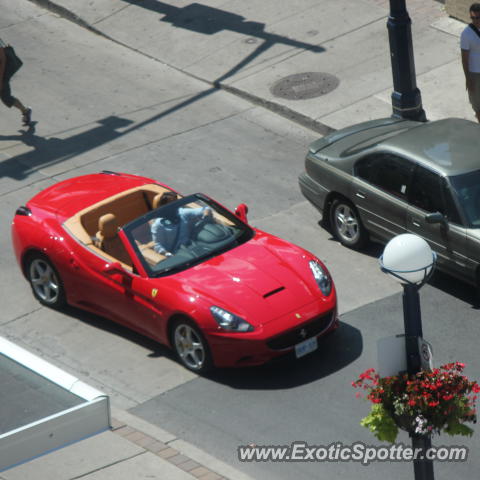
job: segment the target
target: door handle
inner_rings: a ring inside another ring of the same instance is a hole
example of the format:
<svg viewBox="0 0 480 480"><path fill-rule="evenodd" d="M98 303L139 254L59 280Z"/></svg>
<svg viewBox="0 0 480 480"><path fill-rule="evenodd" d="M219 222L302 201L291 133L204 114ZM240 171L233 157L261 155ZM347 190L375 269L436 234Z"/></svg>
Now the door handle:
<svg viewBox="0 0 480 480"><path fill-rule="evenodd" d="M363 193L359 192L355 192L357 193L355 195L360 198L363 199L367 198L366 197Z"/></svg>
<svg viewBox="0 0 480 480"><path fill-rule="evenodd" d="M418 222L414 221L412 221L412 224L416 227L420 227L421 226Z"/></svg>
<svg viewBox="0 0 480 480"><path fill-rule="evenodd" d="M77 262L74 258L70 258L70 264L73 269L78 270L79 268L79 264Z"/></svg>

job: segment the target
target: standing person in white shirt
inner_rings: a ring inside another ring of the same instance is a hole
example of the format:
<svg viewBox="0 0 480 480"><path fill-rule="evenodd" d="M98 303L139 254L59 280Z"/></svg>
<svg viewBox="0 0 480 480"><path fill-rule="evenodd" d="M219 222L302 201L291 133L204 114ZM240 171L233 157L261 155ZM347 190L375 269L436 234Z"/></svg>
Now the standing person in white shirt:
<svg viewBox="0 0 480 480"><path fill-rule="evenodd" d="M22 102L11 94L10 81L13 72L9 71L9 66L5 52L5 49L8 45L0 38L0 99L9 109L13 106L19 109L22 114L23 125L28 126L31 124L31 115L32 111L30 107L25 107Z"/></svg>

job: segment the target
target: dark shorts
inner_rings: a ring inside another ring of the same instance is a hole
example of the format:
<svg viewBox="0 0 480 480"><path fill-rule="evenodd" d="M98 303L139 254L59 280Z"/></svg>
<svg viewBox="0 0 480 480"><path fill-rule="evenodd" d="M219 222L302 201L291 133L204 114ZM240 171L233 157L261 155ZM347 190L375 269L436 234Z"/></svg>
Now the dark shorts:
<svg viewBox="0 0 480 480"><path fill-rule="evenodd" d="M0 98L3 103L9 108L13 106L15 99L16 98L12 96L9 81L5 80L4 79L2 89L0 93Z"/></svg>
<svg viewBox="0 0 480 480"><path fill-rule="evenodd" d="M473 109L476 112L480 112L480 73L469 73L472 79L473 87L469 92L469 99Z"/></svg>

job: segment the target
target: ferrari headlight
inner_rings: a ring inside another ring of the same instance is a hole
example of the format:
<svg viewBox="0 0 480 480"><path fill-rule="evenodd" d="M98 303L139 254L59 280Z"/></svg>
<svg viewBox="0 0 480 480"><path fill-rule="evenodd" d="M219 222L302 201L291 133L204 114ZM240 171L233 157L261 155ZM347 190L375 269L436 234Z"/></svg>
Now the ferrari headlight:
<svg viewBox="0 0 480 480"><path fill-rule="evenodd" d="M316 261L313 260L309 262L310 268L317 284L320 289L325 296L330 295L332 287L332 282L330 276L326 270Z"/></svg>
<svg viewBox="0 0 480 480"><path fill-rule="evenodd" d="M216 306L211 306L210 310L214 318L220 327L228 331L245 332L253 331L253 326L238 316L231 313L221 308Z"/></svg>

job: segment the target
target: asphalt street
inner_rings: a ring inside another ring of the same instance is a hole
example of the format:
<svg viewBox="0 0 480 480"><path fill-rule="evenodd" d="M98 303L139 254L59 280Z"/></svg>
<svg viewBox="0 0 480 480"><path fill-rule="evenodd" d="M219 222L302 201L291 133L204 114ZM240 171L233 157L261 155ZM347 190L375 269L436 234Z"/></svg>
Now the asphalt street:
<svg viewBox="0 0 480 480"><path fill-rule="evenodd" d="M337 441L347 446L360 441L367 445L386 445L375 440L368 430L359 425L359 420L368 413L369 407L365 400L355 398L355 392L350 383L369 366L377 366L376 342L379 338L402 333L403 321L401 306L401 294L395 294L344 314L341 327L335 334L321 342L319 351L299 361L287 361L253 370L222 370L206 378L198 378L154 398L134 408L132 412L207 450L215 452L218 457L255 478L268 480L297 478L302 479L357 478L362 479L413 478L413 469L409 464L377 462L366 466L351 462L268 462L242 463L238 461L237 450L238 445L289 445L294 441L306 443L311 446L328 446ZM480 367L475 338L480 332L478 321L478 310L472 307L474 295L472 289L464 285L453 285L445 275L437 275L433 281L436 286L426 285L421 292L424 334L433 347L434 363L438 365L460 359L468 365L467 374L474 375ZM435 464L435 479L472 478L477 476L479 440L475 435L471 438L442 436L433 438L433 446L464 445L470 449L470 455L467 463L444 462ZM400 433L397 441L410 446L410 441L406 433Z"/></svg>
<svg viewBox="0 0 480 480"><path fill-rule="evenodd" d="M34 128L21 128L17 111L3 109L0 119L0 242L4 249L0 259L1 305L0 334L110 395L113 407L128 411L158 425L254 477L264 479L289 478L411 478L411 465L377 463L363 468L354 463L242 464L235 458L238 444L281 445L303 440L313 445L327 445L333 442L375 444L373 437L358 423L369 407L356 398L350 384L362 370L376 365L376 340L403 331L399 285L379 271L378 260L382 248L375 244L362 254L342 247L319 224L320 216L303 198L296 183L308 145L319 134L174 69L150 57L110 41L25 1L0 0L2 34L21 52L25 65L13 82L14 92L34 109ZM106 169L151 176L185 193L204 192L232 209L240 202L247 202L252 225L288 239L315 253L330 268L338 290L342 328L321 342L319 351L297 362L290 359L256 369L222 370L202 379L178 365L164 347L98 317L73 309L57 312L39 306L16 265L10 243L10 223L15 209L44 187L62 179ZM469 375L480 371L477 343L480 326L472 288L438 274L421 292L425 337L433 344L435 364L455 360L466 362ZM436 465L436 479L476 478L480 463L474 452L479 451L480 441L476 435L471 439L441 437L440 444L463 444L472 450L467 464L444 463Z"/></svg>

